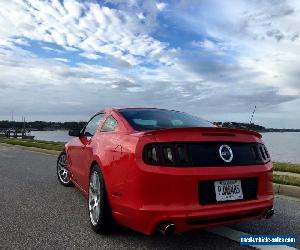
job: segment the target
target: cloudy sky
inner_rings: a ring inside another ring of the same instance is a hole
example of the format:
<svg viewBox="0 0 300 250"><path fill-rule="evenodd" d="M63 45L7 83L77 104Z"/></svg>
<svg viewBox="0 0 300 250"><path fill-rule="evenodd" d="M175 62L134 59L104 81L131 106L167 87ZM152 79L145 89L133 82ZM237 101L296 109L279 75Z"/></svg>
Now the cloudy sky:
<svg viewBox="0 0 300 250"><path fill-rule="evenodd" d="M141 106L170 108L189 112L213 121L235 121L248 122L254 106L258 108L253 122L269 127L300 128L300 2L296 0L236 1L211 0L153 1L126 0L104 1L55 0L51 1L27 0L1 0L0 19L0 119L10 119L13 110L16 121L25 115L28 120L53 120L57 121L84 120L103 107Z"/></svg>

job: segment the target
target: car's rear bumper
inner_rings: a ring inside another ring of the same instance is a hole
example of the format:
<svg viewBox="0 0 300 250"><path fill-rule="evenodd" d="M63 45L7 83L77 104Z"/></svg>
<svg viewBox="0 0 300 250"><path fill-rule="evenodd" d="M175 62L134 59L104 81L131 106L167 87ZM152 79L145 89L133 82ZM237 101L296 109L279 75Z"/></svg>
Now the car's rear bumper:
<svg viewBox="0 0 300 250"><path fill-rule="evenodd" d="M178 233L185 231L210 227L220 225L225 225L240 222L246 220L262 219L273 206L273 196L271 195L260 199L261 200L246 201L229 203L225 205L220 205L213 207L203 209L187 210L187 208L183 207L176 210L171 210L167 206L164 210L162 207L158 208L126 209L126 218L120 218L123 223L124 224L136 230L148 235L153 233L162 224L167 223L171 223L175 224L175 232Z"/></svg>
<svg viewBox="0 0 300 250"><path fill-rule="evenodd" d="M126 187L127 188L126 197L119 197L124 201L115 203L113 214L117 221L122 224L144 233L149 234L153 233L160 224L168 222L175 224L175 233L196 229L239 222L243 220L256 219L262 218L273 206L273 195L271 182L272 168L272 163L263 165L236 167L227 167L187 168L189 169L175 168L168 168L140 165L139 170L131 181ZM254 199L207 204L201 204L199 197L199 184L201 181L214 180L225 180L249 178L257 177L257 193Z"/></svg>

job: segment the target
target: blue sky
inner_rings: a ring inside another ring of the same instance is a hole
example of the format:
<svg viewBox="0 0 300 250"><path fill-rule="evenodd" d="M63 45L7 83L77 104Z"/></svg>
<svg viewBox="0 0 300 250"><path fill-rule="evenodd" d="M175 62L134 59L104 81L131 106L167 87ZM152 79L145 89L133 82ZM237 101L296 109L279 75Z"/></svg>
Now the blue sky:
<svg viewBox="0 0 300 250"><path fill-rule="evenodd" d="M149 1L129 0L103 1L55 0L51 1L21 0L3 0L0 6L0 119L9 119L13 110L16 119L26 116L28 120L53 120L57 121L84 120L103 107L145 106L177 109L198 115L213 121L235 121L248 122L253 108L257 106L254 122L269 127L300 128L300 82L300 35L299 2L294 0L238 1L195 0L169 1Z"/></svg>

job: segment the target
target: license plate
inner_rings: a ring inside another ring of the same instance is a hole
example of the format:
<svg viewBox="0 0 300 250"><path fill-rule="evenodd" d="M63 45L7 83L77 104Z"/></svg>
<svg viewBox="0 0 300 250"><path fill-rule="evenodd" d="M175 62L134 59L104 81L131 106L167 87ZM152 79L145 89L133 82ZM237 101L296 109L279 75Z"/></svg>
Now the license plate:
<svg viewBox="0 0 300 250"><path fill-rule="evenodd" d="M238 200L243 199L243 194L240 180L224 180L220 181L216 181L214 182L216 197L216 201L217 201Z"/></svg>

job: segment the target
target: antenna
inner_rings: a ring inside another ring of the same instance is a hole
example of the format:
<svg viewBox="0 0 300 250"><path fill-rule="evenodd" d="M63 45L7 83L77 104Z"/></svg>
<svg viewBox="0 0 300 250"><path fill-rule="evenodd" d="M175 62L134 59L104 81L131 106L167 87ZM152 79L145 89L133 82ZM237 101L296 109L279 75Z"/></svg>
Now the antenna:
<svg viewBox="0 0 300 250"><path fill-rule="evenodd" d="M251 116L250 123L249 124L251 125L254 114L256 110L256 104L255 106Z"/></svg>
<svg viewBox="0 0 300 250"><path fill-rule="evenodd" d="M25 117L26 116L22 117L23 127L24 132L25 130Z"/></svg>

